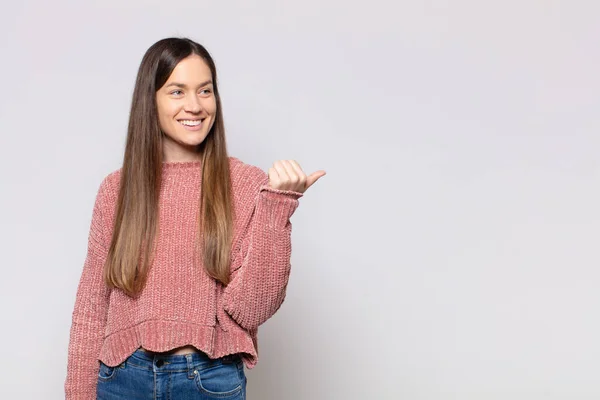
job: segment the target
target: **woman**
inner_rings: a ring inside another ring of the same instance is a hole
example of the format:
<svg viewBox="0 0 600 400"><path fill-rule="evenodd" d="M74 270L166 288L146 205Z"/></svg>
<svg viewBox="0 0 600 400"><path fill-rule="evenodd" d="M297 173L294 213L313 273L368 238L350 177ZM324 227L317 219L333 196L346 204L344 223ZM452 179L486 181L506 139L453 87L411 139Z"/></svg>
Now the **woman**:
<svg viewBox="0 0 600 400"><path fill-rule="evenodd" d="M291 217L305 191L326 172L318 171L307 177L295 160L282 160L274 163L268 174L227 154L222 111L214 62L204 47L188 39L170 38L158 41L147 50L139 69L132 101L123 167L107 175L100 185L95 201L90 229L87 254L76 297L69 343L68 370L65 386L66 399L244 399L246 388L245 366L252 369L258 361L257 328L278 310L284 299L290 270L291 240Z"/></svg>

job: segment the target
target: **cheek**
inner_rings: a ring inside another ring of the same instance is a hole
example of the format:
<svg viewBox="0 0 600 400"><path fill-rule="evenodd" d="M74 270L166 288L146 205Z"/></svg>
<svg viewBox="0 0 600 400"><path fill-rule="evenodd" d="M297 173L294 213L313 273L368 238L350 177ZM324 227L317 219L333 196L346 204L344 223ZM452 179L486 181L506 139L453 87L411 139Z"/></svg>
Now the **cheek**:
<svg viewBox="0 0 600 400"><path fill-rule="evenodd" d="M164 109L159 109L158 112L158 117L160 126L163 131L166 130L166 127L168 123L168 119L167 117Z"/></svg>
<svg viewBox="0 0 600 400"><path fill-rule="evenodd" d="M169 132L174 128L170 127L173 125L174 109L173 105L168 103L163 103L161 104L157 104L157 110L160 128L165 132Z"/></svg>
<svg viewBox="0 0 600 400"><path fill-rule="evenodd" d="M217 109L216 100L213 96L205 105L205 108L209 114L215 114Z"/></svg>
<svg viewBox="0 0 600 400"><path fill-rule="evenodd" d="M158 114L160 118L169 119L175 115L176 110L176 106L173 102L169 101L163 99L163 101L157 102L157 108Z"/></svg>
<svg viewBox="0 0 600 400"><path fill-rule="evenodd" d="M164 109L164 117L168 119L171 119L175 117L179 110L177 106L177 104L172 103L168 103Z"/></svg>

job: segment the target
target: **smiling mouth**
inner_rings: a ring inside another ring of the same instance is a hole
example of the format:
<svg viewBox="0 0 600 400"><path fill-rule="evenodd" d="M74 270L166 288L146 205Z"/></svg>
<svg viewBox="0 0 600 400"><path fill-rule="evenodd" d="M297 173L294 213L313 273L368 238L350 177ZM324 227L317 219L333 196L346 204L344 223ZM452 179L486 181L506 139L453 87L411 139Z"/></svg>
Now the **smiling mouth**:
<svg viewBox="0 0 600 400"><path fill-rule="evenodd" d="M179 123L185 126L193 127L198 126L202 123L202 120L178 120Z"/></svg>

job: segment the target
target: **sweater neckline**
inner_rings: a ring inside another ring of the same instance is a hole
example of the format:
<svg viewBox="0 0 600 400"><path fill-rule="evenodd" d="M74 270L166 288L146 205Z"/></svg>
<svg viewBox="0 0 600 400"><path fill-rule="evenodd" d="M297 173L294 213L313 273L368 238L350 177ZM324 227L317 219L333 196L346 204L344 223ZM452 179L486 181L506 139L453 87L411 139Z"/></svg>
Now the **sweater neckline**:
<svg viewBox="0 0 600 400"><path fill-rule="evenodd" d="M163 169L169 170L176 169L191 169L200 167L202 163L202 161L198 160L194 160L192 161L163 161L162 163Z"/></svg>

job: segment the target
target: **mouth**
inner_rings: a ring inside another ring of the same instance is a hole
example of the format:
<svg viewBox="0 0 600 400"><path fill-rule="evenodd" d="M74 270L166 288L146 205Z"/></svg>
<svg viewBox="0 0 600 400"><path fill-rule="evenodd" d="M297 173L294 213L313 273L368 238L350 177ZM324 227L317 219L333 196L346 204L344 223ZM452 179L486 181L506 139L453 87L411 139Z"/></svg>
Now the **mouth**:
<svg viewBox="0 0 600 400"><path fill-rule="evenodd" d="M201 119L181 119L183 120L178 120L179 123L187 127L196 127L201 125L203 120Z"/></svg>
<svg viewBox="0 0 600 400"><path fill-rule="evenodd" d="M186 119L178 120L179 124L180 124L188 131L199 131L202 129L205 118L203 119Z"/></svg>

